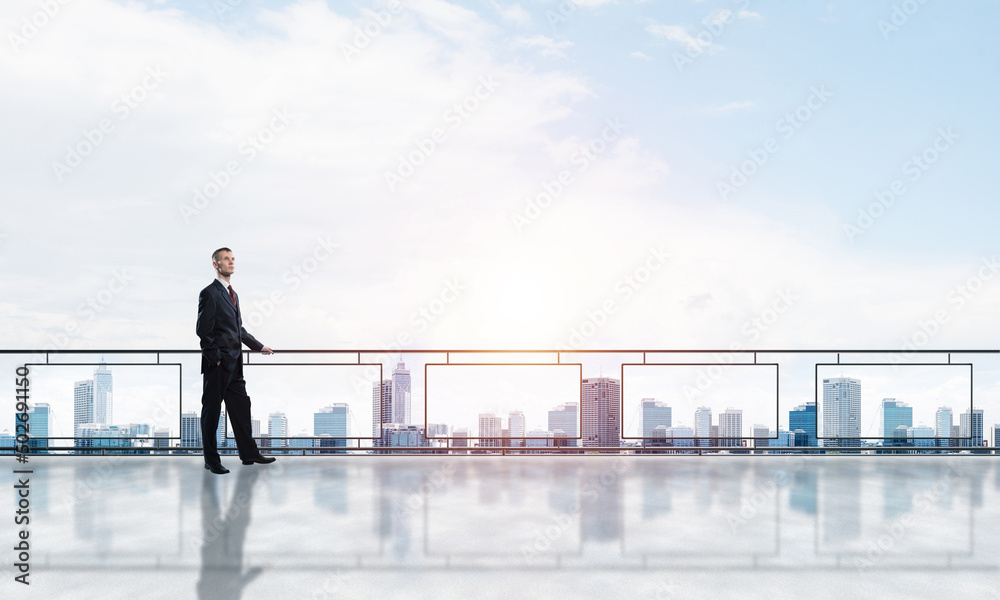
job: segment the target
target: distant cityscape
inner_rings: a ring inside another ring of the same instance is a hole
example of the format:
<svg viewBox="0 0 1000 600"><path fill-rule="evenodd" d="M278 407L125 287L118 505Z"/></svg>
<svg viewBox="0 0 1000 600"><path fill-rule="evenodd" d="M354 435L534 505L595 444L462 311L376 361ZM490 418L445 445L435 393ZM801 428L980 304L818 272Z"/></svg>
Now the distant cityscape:
<svg viewBox="0 0 1000 600"><path fill-rule="evenodd" d="M944 405L936 409L933 426L913 423L913 407L895 398L884 398L880 404L880 435L861 436L861 379L846 377L822 379L822 437L817 436L817 402L807 402L788 411L788 428L774 430L760 423L744 430L742 408L725 408L714 421L712 407L696 407L691 426L673 422L673 409L668 403L650 397L641 399L641 440L634 442L621 439L621 380L605 377L584 378L581 383L581 402L566 402L547 410L547 427L526 431L525 412L515 409L502 416L490 411L478 414L475 432L468 425L430 424L426 427L411 423L411 377L403 362L397 363L391 378L372 384L372 436L356 436L360 439L372 438L370 447L442 447L461 454L469 448L609 447L746 447L765 448L821 447L842 448L969 447L1000 446L1000 425L994 425L984 440L983 409L965 410L955 425L953 408ZM73 383L74 431L76 453L91 453L111 449L121 453L180 452L203 445L199 413L191 411L181 413L179 441L169 427L156 427L143 423L113 424L113 376L103 361L90 378ZM284 412L269 413L265 433L260 419L252 419L252 436L272 453L291 452L326 453L347 447L351 433L352 411L347 403L332 403L313 414L313 432L289 436L289 422ZM42 439L50 435L51 405L37 402L27 412L33 453L61 444ZM235 453L235 442L227 437L224 409L216 435L219 451ZM11 430L0 431L0 448L12 448L15 444Z"/></svg>

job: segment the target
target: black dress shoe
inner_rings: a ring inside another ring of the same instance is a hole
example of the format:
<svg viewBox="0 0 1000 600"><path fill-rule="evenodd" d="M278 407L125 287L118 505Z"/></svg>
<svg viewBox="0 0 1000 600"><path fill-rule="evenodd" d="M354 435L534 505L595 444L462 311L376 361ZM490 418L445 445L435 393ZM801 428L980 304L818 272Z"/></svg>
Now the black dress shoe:
<svg viewBox="0 0 1000 600"><path fill-rule="evenodd" d="M209 470L215 474L226 474L230 472L229 470L220 464L210 465L205 463L205 469Z"/></svg>
<svg viewBox="0 0 1000 600"><path fill-rule="evenodd" d="M252 459L246 460L242 460L242 465L250 465L256 463L263 464L267 464L275 462L276 458L272 457L259 456Z"/></svg>

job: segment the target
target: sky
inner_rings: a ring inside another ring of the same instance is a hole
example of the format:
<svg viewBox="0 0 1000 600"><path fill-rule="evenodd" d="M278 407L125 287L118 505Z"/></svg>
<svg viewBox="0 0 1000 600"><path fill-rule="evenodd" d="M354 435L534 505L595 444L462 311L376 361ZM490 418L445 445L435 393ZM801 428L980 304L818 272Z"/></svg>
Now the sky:
<svg viewBox="0 0 1000 600"><path fill-rule="evenodd" d="M266 345L281 349L885 349L994 349L1000 323L994 167L1000 157L995 103L1000 47L992 31L1000 3L871 1L783 4L746 0L657 2L598 0L534 2L132 1L76 0L46 11L41 2L16 0L0 6L3 131L1 188L2 349L194 349L197 294L214 276L209 255L221 245L233 248L245 326ZM260 377L259 412L288 409L293 433L308 427L323 394L296 401ZM996 361L987 356L974 384L988 414L999 394ZM184 410L198 409L197 360L184 369ZM611 357L584 367L584 376L621 370ZM388 372L399 357L371 355ZM801 365L802 381L811 379L814 363Z"/></svg>

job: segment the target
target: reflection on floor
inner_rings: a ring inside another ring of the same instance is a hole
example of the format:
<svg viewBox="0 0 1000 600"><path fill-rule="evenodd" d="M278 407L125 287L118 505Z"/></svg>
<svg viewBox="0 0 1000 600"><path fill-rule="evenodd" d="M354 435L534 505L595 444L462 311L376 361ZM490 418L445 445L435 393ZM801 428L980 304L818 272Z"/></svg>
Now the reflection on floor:
<svg viewBox="0 0 1000 600"><path fill-rule="evenodd" d="M1 598L464 598L727 598L901 598L968 597L998 599L1000 556L1000 462L990 456L357 456L281 457L272 465L241 466L234 458L224 461L234 472L220 477L203 470L200 457L31 457L31 586L15 583L11 560L5 560ZM7 521L2 542L16 544L16 531Z"/></svg>

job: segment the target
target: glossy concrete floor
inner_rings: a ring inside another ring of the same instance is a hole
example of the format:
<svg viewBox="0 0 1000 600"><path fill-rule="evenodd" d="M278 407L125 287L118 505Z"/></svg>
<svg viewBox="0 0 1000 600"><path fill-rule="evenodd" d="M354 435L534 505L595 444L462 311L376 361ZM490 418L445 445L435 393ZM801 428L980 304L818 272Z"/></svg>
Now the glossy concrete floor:
<svg viewBox="0 0 1000 600"><path fill-rule="evenodd" d="M32 457L30 465L30 587L12 581L17 530L8 516L2 520L3 570L0 598L461 598L465 599L520 598L1000 598L1000 457L984 456L727 456L394 456L281 457L272 465L241 466L235 457L223 457L233 473L216 477L203 469L200 457ZM15 511L17 500L8 493L8 515ZM10 458L4 477L20 466Z"/></svg>

